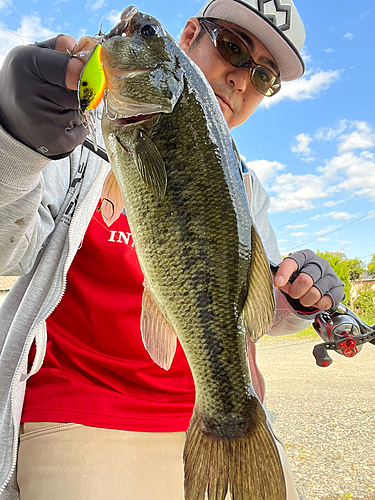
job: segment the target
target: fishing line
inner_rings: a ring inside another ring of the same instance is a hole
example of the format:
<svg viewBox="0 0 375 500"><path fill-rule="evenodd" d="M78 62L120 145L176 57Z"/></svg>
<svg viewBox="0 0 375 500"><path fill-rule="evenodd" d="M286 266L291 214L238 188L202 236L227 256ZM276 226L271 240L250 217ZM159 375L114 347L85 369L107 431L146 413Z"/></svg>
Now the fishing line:
<svg viewBox="0 0 375 500"><path fill-rule="evenodd" d="M281 253L291 252L296 248L300 248L300 247L312 242L316 241L320 238L324 236L327 236L346 228L355 226L363 223L373 219L375 216L375 209L364 216L361 217L350 223L349 223L331 231L329 231L325 234L317 237L313 239L303 241L303 242L298 243L298 247L295 246L288 250L281 250ZM372 215L372 217L369 216ZM365 220L362 219L367 219Z"/></svg>
<svg viewBox="0 0 375 500"><path fill-rule="evenodd" d="M275 230L305 219L310 218L314 216L327 211L341 205L357 199L367 195L374 191L375 191L375 188L374 188L362 194L342 201L332 206L305 216L298 219L293 220L284 224L277 226L274 227Z"/></svg>

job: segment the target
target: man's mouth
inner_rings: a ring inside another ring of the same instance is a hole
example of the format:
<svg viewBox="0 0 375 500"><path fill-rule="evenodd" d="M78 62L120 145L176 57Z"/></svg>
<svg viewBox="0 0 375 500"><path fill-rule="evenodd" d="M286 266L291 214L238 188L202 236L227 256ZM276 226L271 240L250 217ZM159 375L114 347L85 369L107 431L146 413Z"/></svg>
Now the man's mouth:
<svg viewBox="0 0 375 500"><path fill-rule="evenodd" d="M231 106L224 98L217 94L215 94L221 107L223 112L226 109L230 109L228 110L233 111Z"/></svg>

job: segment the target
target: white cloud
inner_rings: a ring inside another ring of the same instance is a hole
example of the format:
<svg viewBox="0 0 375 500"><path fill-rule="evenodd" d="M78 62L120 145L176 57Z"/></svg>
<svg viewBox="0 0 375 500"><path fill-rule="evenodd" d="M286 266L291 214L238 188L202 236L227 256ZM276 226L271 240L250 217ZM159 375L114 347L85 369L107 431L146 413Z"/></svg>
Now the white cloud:
<svg viewBox="0 0 375 500"><path fill-rule="evenodd" d="M246 163L246 159L243 155L242 158L248 168L254 171L262 184L265 184L276 175L276 173L284 169L286 165L280 164L282 163L275 161L261 160L247 161Z"/></svg>
<svg viewBox="0 0 375 500"><path fill-rule="evenodd" d="M330 238L324 237L320 237L319 239L318 237L316 241L321 242L330 241Z"/></svg>
<svg viewBox="0 0 375 500"><path fill-rule="evenodd" d="M104 17L110 22L110 26L112 27L119 23L120 22L121 10L114 10L116 9L112 10Z"/></svg>
<svg viewBox="0 0 375 500"><path fill-rule="evenodd" d="M325 214L319 214L314 217L312 217L312 220L317 220L323 218L331 218L337 220L349 220L358 216L358 214L350 214L346 212L342 212L332 211Z"/></svg>
<svg viewBox="0 0 375 500"><path fill-rule="evenodd" d="M302 231L300 232L294 232L289 234L293 237L302 237L307 236L310 234L306 232L302 232Z"/></svg>
<svg viewBox="0 0 375 500"><path fill-rule="evenodd" d="M318 231L314 233L315 235L320 237L321 236L325 235L329 233L335 229L336 229L336 226L334 225L330 225L332 226L327 226L327 227Z"/></svg>
<svg viewBox="0 0 375 500"><path fill-rule="evenodd" d="M265 98L261 103L261 106L268 108L271 106L276 104L282 100L289 99L299 101L316 98L322 92L328 89L333 82L337 81L340 77L341 70L332 70L324 71L320 70L315 73L306 72L305 76L297 80L282 83L281 90L276 95L269 99Z"/></svg>
<svg viewBox="0 0 375 500"><path fill-rule="evenodd" d="M341 190L351 191L356 190L357 195L365 193L372 189L375 189L375 154L367 151L363 151L357 155L352 152L348 152L334 157L327 161L325 167L318 167L318 172L321 173L323 178L330 182L334 182L339 178L339 182L335 186L335 191L343 191ZM371 199L375 200L375 191L368 194Z"/></svg>
<svg viewBox="0 0 375 500"><path fill-rule="evenodd" d="M35 15L26 15L21 20L20 27L15 31L10 31L0 24L1 29L0 30L0 66L5 56L14 46L22 44L31 43L37 40L41 40L53 36L55 33L47 27L43 26L41 18Z"/></svg>
<svg viewBox="0 0 375 500"><path fill-rule="evenodd" d="M12 6L12 0L0 0L0 9L7 8Z"/></svg>
<svg viewBox="0 0 375 500"><path fill-rule="evenodd" d="M332 141L337 139L338 143L338 154L356 149L371 149L375 147L375 131L369 123L363 121L343 119L339 121L332 127L324 127L317 130L313 137L314 140L319 141Z"/></svg>
<svg viewBox="0 0 375 500"><path fill-rule="evenodd" d="M330 141L334 139L344 131L349 125L349 121L345 119L338 121L334 127L324 127L320 129L315 133L314 138L315 140L322 141Z"/></svg>
<svg viewBox="0 0 375 500"><path fill-rule="evenodd" d="M304 175L296 175L287 172L287 167L278 162L259 160L247 163L249 167L255 170L263 183L267 183L266 188L271 195L270 212L295 211L309 210L316 207L318 199L320 207L333 207L337 205L337 201L329 200L325 201L324 198L331 197L336 193L347 191L351 196L364 196L375 202L375 153L365 150L357 153L351 150L356 148L375 147L375 130L368 122L349 120L344 119L337 122L334 126L321 128L314 134L300 134L295 137L296 141L292 146L293 151L303 155L302 160L311 160L304 157L311 152L310 144L314 141L335 141L340 153L328 159L312 173ZM312 220L325 220L329 219L341 221L354 219L359 214L351 214L344 211L332 210L323 215L318 214ZM288 229L300 229L289 225Z"/></svg>
<svg viewBox="0 0 375 500"><path fill-rule="evenodd" d="M333 51L333 49L332 48L328 48L323 50L327 53L332 53Z"/></svg>
<svg viewBox="0 0 375 500"><path fill-rule="evenodd" d="M293 144L291 148L292 152L301 154L305 155L309 155L311 152L311 148L309 147L310 143L314 140L307 134L301 133L296 136L297 143Z"/></svg>
<svg viewBox="0 0 375 500"><path fill-rule="evenodd" d="M348 32L349 33L347 33L342 37L349 40L353 40L354 36L353 34Z"/></svg>
<svg viewBox="0 0 375 500"><path fill-rule="evenodd" d="M305 44L302 48L301 53L301 55L305 63L313 62L312 61L312 57L308 52L307 47Z"/></svg>
<svg viewBox="0 0 375 500"><path fill-rule="evenodd" d="M287 225L286 228L289 229L298 229L306 227L308 227L308 224L298 224L294 225Z"/></svg>
<svg viewBox="0 0 375 500"><path fill-rule="evenodd" d="M338 146L338 153L348 151L355 149L371 149L375 147L375 132L366 122L360 121L353 121L352 125L356 130L350 134L342 135L340 138L340 142Z"/></svg>
<svg viewBox="0 0 375 500"><path fill-rule="evenodd" d="M101 8L106 5L105 0L97 0L94 2L87 2L85 6L85 8L93 11L99 10Z"/></svg>
<svg viewBox="0 0 375 500"><path fill-rule="evenodd" d="M275 212L301 210L307 210L313 208L313 200L321 198L327 197L327 193L325 187L326 183L324 179L312 174L300 175L294 175L290 173L278 175L269 191L276 192L276 196L271 197L270 212Z"/></svg>
<svg viewBox="0 0 375 500"><path fill-rule="evenodd" d="M346 241L339 241L339 244L344 246L345 245L351 244L352 242L353 241L348 241L348 240Z"/></svg>

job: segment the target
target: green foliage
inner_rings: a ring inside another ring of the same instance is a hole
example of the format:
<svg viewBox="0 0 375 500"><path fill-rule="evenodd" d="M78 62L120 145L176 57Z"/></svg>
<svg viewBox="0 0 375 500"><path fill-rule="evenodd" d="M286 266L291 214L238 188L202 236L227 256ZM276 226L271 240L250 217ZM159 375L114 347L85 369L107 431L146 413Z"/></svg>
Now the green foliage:
<svg viewBox="0 0 375 500"><path fill-rule="evenodd" d="M367 271L368 273L371 277L375 277L375 253L374 255L373 253L372 258L367 267Z"/></svg>
<svg viewBox="0 0 375 500"><path fill-rule="evenodd" d="M354 311L362 320L371 325L375 323L375 309L373 300L375 297L375 290L371 290L371 285L367 284L364 284L359 291L359 294L354 301L353 305L354 307Z"/></svg>
<svg viewBox="0 0 375 500"><path fill-rule="evenodd" d="M364 272L366 270L365 265L361 260L357 258L353 259L342 259L341 253L331 252L323 252L317 251L318 255L328 261L331 266L339 278L343 281L344 285L345 298L343 302L346 305L348 305L350 297L350 291L352 282L358 280Z"/></svg>

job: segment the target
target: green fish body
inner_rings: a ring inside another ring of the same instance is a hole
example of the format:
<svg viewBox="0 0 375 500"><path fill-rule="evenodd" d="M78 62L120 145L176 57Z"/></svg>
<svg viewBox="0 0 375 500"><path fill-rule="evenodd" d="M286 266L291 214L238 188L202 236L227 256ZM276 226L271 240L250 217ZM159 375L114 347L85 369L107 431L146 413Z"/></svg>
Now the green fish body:
<svg viewBox="0 0 375 500"><path fill-rule="evenodd" d="M272 284L266 256L250 214L237 153L215 96L203 75L155 19L129 6L122 14L121 21L103 40L102 62L107 81L102 129L113 172L117 181L139 259L145 278L145 287L141 325L143 341L153 359L167 370L173 359L177 336L185 353L194 378L196 393L196 402L184 450L185 500L224 500L229 488L233 500L282 500L286 498L284 478L278 452L263 409L252 387L247 352L247 338L257 339L266 332L273 319L274 307Z"/></svg>

